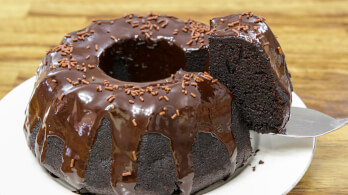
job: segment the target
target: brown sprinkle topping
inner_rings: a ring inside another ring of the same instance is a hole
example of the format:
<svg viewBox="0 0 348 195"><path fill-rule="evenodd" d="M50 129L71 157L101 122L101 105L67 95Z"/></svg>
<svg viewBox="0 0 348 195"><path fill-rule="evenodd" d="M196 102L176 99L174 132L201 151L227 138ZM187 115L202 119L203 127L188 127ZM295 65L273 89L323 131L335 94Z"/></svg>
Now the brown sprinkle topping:
<svg viewBox="0 0 348 195"><path fill-rule="evenodd" d="M239 24L239 21L236 21L228 24L229 27L233 27Z"/></svg>
<svg viewBox="0 0 348 195"><path fill-rule="evenodd" d="M134 160L136 161L137 159L136 152L134 151L133 150L132 155Z"/></svg>
<svg viewBox="0 0 348 195"><path fill-rule="evenodd" d="M231 30L237 34L237 35L238 37L240 33L235 29L233 29Z"/></svg>
<svg viewBox="0 0 348 195"><path fill-rule="evenodd" d="M197 86L197 83L195 82L191 82L191 86Z"/></svg>
<svg viewBox="0 0 348 195"><path fill-rule="evenodd" d="M75 159L71 159L70 166L72 168L73 168L75 163Z"/></svg>
<svg viewBox="0 0 348 195"><path fill-rule="evenodd" d="M122 174L123 178L124 177L132 175L132 173L130 172L125 172L123 173Z"/></svg>
<svg viewBox="0 0 348 195"><path fill-rule="evenodd" d="M178 114L175 114L171 116L171 119L175 119L177 115Z"/></svg>
<svg viewBox="0 0 348 195"><path fill-rule="evenodd" d="M143 102L144 102L144 98L143 97L139 97L140 101Z"/></svg>
<svg viewBox="0 0 348 195"><path fill-rule="evenodd" d="M193 40L191 40L186 43L187 45L191 45L193 42Z"/></svg>
<svg viewBox="0 0 348 195"><path fill-rule="evenodd" d="M113 88L111 87L105 87L106 90L113 91Z"/></svg>
<svg viewBox="0 0 348 195"><path fill-rule="evenodd" d="M161 116L165 115L165 111L163 111L158 114Z"/></svg>
<svg viewBox="0 0 348 195"><path fill-rule="evenodd" d="M114 101L113 100L117 99L113 96L111 96L108 100L110 103Z"/></svg>
<svg viewBox="0 0 348 195"><path fill-rule="evenodd" d="M178 109L176 109L176 115L179 116L180 116L180 113Z"/></svg>
<svg viewBox="0 0 348 195"><path fill-rule="evenodd" d="M115 36L112 35L109 37L113 40L117 39L115 37Z"/></svg>
<svg viewBox="0 0 348 195"><path fill-rule="evenodd" d="M87 66L89 69L93 69L97 66L93 65L88 64Z"/></svg>
<svg viewBox="0 0 348 195"><path fill-rule="evenodd" d="M195 98L196 98L196 94L195 94L191 92L190 95Z"/></svg>
<svg viewBox="0 0 348 195"><path fill-rule="evenodd" d="M164 98L168 103L169 99L167 96L164 96Z"/></svg>
<svg viewBox="0 0 348 195"><path fill-rule="evenodd" d="M168 21L167 21L160 26L163 28L164 28L168 25Z"/></svg>
<svg viewBox="0 0 348 195"><path fill-rule="evenodd" d="M139 26L139 23L133 23L132 26L134 28Z"/></svg>
<svg viewBox="0 0 348 195"><path fill-rule="evenodd" d="M132 104L136 103L132 100L129 100L130 105L131 104Z"/></svg>
<svg viewBox="0 0 348 195"><path fill-rule="evenodd" d="M110 99L115 96L111 95L109 95L106 99L108 102L109 100Z"/></svg>
<svg viewBox="0 0 348 195"><path fill-rule="evenodd" d="M134 118L132 121L132 122L135 127L137 126L137 124Z"/></svg>
<svg viewBox="0 0 348 195"><path fill-rule="evenodd" d="M99 86L95 89L97 89L97 92L102 92L102 88L103 87Z"/></svg>
<svg viewBox="0 0 348 195"><path fill-rule="evenodd" d="M197 82L202 82L205 81L201 78L197 76L195 78L196 83Z"/></svg>
<svg viewBox="0 0 348 195"><path fill-rule="evenodd" d="M277 47L277 50L279 54L282 54L282 49L279 47Z"/></svg>
<svg viewBox="0 0 348 195"><path fill-rule="evenodd" d="M62 93L59 98L59 100L62 100L64 98L65 94L63 93Z"/></svg>
<svg viewBox="0 0 348 195"><path fill-rule="evenodd" d="M249 39L250 43L253 43L253 41L250 35L249 34Z"/></svg>
<svg viewBox="0 0 348 195"><path fill-rule="evenodd" d="M255 26L253 27L255 31L259 29L261 27L259 26Z"/></svg>
<svg viewBox="0 0 348 195"><path fill-rule="evenodd" d="M152 16L147 18L148 21L153 20L157 20L158 16Z"/></svg>
<svg viewBox="0 0 348 195"><path fill-rule="evenodd" d="M163 107L163 110L166 111L169 109L167 107Z"/></svg>
<svg viewBox="0 0 348 195"><path fill-rule="evenodd" d="M138 95L139 94L135 91L131 91L131 95L134 97Z"/></svg>

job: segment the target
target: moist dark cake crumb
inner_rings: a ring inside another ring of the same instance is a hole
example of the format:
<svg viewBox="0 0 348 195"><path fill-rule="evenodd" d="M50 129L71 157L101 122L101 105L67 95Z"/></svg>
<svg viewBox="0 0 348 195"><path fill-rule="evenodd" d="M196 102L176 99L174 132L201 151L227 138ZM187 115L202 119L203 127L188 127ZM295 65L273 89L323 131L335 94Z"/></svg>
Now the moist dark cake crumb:
<svg viewBox="0 0 348 195"><path fill-rule="evenodd" d="M217 78L228 87L236 98L235 101L237 106L241 113L243 120L247 123L248 129L261 133L280 133L285 127L290 115L291 95L292 88L284 54L281 50L280 46L274 35L265 22L265 17L257 16L250 12L243 13L210 19L211 27L214 30L209 38L209 66L211 75Z"/></svg>

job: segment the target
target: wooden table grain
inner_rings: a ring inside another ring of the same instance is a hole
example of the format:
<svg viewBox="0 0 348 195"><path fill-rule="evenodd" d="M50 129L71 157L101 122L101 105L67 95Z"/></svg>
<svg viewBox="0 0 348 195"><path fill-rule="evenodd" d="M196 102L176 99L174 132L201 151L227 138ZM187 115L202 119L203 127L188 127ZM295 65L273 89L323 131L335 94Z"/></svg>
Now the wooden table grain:
<svg viewBox="0 0 348 195"><path fill-rule="evenodd" d="M80 29L89 24L92 18L99 19L104 19L120 17L125 13L133 12L145 15L149 11L173 15L185 19L189 17L202 22L209 23L209 18L250 10L259 15L265 16L274 33L277 35L285 54L289 69L291 73L295 92L303 99L307 106L337 117L348 117L348 1L342 0L289 0L285 1L273 0L246 1L242 0L178 0L174 1L152 0L57 0L0 0L0 98L4 97L12 89L25 80L33 76L46 50L58 44L66 33ZM313 161L308 171L296 187L289 194L348 194L348 126L341 130L319 138Z"/></svg>

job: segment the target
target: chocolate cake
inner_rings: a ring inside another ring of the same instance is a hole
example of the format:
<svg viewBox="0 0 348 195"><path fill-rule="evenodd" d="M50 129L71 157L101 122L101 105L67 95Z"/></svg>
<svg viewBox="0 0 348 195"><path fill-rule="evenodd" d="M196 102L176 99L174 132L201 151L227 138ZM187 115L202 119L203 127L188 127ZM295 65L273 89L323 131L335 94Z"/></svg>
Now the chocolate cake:
<svg viewBox="0 0 348 195"><path fill-rule="evenodd" d="M24 129L29 146L40 163L52 174L63 179L79 190L92 193L107 194L193 194L214 183L230 176L247 160L251 152L249 132L234 102L235 97L228 88L203 70L207 67L208 57L208 36L212 33L206 25L190 20L184 22L174 17L152 14L145 16L127 14L122 18L114 20L94 20L91 25L81 30L67 34L59 45L48 51L37 71L35 87L26 111L26 118Z"/></svg>
<svg viewBox="0 0 348 195"><path fill-rule="evenodd" d="M290 75L288 72L284 54L279 44L271 30L265 22L265 18L253 15L250 11L244 13L211 19L211 23L212 33L209 38L209 52L210 62L209 69L211 74L227 86L235 97L235 103L237 108L241 113L242 120L246 123L248 128L261 133L282 133L290 115L291 96L292 88L290 79Z"/></svg>

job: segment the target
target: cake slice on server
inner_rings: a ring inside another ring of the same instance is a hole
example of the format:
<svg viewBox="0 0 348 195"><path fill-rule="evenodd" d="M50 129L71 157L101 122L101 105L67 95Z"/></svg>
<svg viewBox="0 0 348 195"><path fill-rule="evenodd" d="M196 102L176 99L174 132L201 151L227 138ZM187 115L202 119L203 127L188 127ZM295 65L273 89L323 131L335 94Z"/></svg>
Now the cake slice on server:
<svg viewBox="0 0 348 195"><path fill-rule="evenodd" d="M292 85L286 63L284 54L276 38L269 27L265 22L265 17L257 16L250 12L244 12L244 13L211 19L210 23L212 32L209 38L209 52L210 62L209 67L211 75L217 78L229 88L235 97L236 106L249 129L254 130L260 133L282 133L290 115Z"/></svg>

